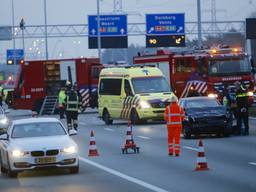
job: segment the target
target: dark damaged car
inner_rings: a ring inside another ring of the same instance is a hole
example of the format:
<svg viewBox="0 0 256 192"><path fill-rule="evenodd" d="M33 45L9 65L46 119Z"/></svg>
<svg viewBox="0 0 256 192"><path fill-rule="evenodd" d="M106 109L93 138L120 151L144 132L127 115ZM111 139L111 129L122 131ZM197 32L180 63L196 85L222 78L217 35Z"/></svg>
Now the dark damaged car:
<svg viewBox="0 0 256 192"><path fill-rule="evenodd" d="M181 107L185 110L185 119L183 122L183 134L185 139L189 139L192 135L209 134L216 134L219 136L223 135L224 136L229 136L232 132L232 117L230 113L225 106L221 105L215 98L203 97L189 97L180 99L179 103Z"/></svg>

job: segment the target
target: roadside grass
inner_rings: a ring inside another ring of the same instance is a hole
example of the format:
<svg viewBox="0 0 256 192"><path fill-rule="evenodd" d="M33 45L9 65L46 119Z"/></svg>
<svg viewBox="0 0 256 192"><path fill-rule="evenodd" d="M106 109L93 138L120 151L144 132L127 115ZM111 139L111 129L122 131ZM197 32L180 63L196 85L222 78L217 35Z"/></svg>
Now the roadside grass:
<svg viewBox="0 0 256 192"><path fill-rule="evenodd" d="M256 106L253 106L249 108L249 116L256 117Z"/></svg>

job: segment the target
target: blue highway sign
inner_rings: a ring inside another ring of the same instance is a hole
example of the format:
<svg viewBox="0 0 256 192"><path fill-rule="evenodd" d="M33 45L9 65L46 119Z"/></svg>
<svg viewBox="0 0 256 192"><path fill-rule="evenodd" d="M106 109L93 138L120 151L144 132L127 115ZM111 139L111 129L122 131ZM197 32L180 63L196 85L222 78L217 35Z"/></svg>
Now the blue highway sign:
<svg viewBox="0 0 256 192"><path fill-rule="evenodd" d="M149 35L184 35L185 33L185 17L184 13L176 13L174 14L147 14L146 17L146 34Z"/></svg>
<svg viewBox="0 0 256 192"><path fill-rule="evenodd" d="M100 34L102 37L113 36L127 36L127 15L100 15ZM97 36L98 32L97 17L97 15L89 15L88 18L88 31L89 37L93 37Z"/></svg>
<svg viewBox="0 0 256 192"><path fill-rule="evenodd" d="M15 59L17 60L24 59L24 50L22 49L8 49L7 52L7 59Z"/></svg>

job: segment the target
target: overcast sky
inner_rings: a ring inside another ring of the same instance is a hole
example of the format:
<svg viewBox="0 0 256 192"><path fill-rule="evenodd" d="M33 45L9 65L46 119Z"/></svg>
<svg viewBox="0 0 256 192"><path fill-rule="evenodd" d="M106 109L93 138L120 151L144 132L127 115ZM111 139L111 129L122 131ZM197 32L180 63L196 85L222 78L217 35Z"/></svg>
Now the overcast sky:
<svg viewBox="0 0 256 192"><path fill-rule="evenodd" d="M144 14L149 13L178 13L182 12L185 13L186 21L196 21L196 4L197 0L123 0L123 10L129 13L137 14L141 14L141 16L135 16L129 17L128 22L141 21L145 20ZM87 15L94 14L96 13L96 0L47 0L47 10L48 24L80 24L87 23ZM251 12L256 11L256 0L216 0L217 14L217 20L243 20L251 14ZM51 39L49 45L50 56L55 57L58 53L62 52L65 57L75 57L80 55L91 56L97 56L97 52L87 49L87 38L74 39L68 38L70 39ZM15 25L17 25L22 17L26 20L26 25L39 25L44 24L43 5L44 0L14 0L15 14ZM0 25L12 25L11 4L11 0L0 0ZM209 10L211 7L211 0L201 0L202 4L202 12L203 20L210 20L210 14ZM113 9L113 0L101 0L101 12L106 13L111 13ZM12 48L12 42L6 42L0 41L0 54L4 55L7 48ZM26 40L26 48L28 49L32 44L31 40ZM16 46L21 47L21 42L18 41ZM74 43L80 41L82 43L78 45ZM142 38L141 44L144 43Z"/></svg>

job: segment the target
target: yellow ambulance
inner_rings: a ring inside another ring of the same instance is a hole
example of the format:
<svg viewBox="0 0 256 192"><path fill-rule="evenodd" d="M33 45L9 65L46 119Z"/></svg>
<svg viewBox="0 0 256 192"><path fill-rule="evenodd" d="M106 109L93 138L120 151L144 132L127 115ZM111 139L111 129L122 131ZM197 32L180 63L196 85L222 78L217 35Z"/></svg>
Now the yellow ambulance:
<svg viewBox="0 0 256 192"><path fill-rule="evenodd" d="M141 123L150 119L155 120L163 119L164 117L165 106L170 103L170 98L172 97L173 93L163 73L157 67L143 66L129 66L125 67L121 67L105 68L101 70L98 87L99 115L107 125L112 124L114 119L130 119L134 123Z"/></svg>

